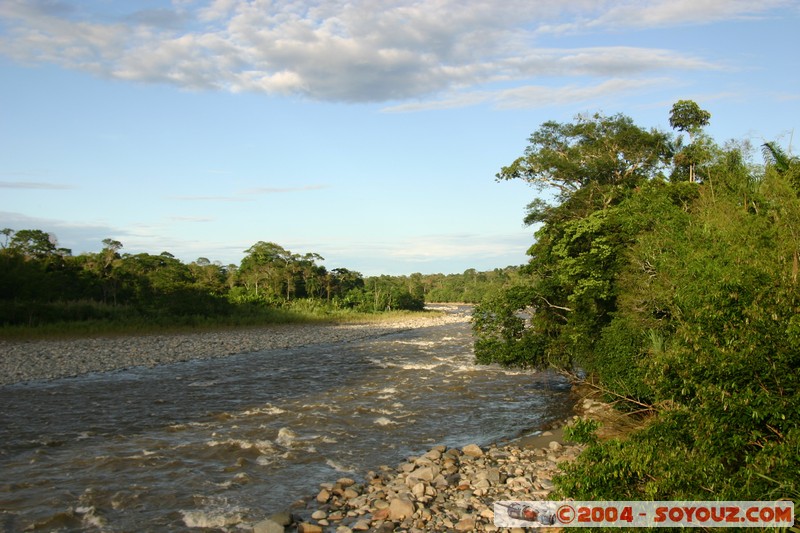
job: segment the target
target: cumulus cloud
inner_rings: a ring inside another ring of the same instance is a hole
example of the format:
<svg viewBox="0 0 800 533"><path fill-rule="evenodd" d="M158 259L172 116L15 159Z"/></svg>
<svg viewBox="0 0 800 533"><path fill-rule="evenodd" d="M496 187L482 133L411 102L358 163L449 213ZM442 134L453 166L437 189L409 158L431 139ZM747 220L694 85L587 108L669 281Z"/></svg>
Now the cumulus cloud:
<svg viewBox="0 0 800 533"><path fill-rule="evenodd" d="M620 1L600 0L508 0L502 4L489 0L440 0L433 2L358 0L175 0L164 7L121 13L101 10L121 9L117 3L100 3L89 9L76 1L6 0L0 4L0 53L22 62L49 62L111 78L167 84L194 90L254 91L270 94L297 95L316 100L350 102L399 102L459 93L450 102L469 103L469 94L495 83L537 86L536 80L544 76L616 78L632 78L655 71L706 69L714 65L697 57L666 50L621 47L605 48L560 49L545 41L558 34L611 29L712 23L720 20L762 16L794 4L789 0L630 0Z"/></svg>

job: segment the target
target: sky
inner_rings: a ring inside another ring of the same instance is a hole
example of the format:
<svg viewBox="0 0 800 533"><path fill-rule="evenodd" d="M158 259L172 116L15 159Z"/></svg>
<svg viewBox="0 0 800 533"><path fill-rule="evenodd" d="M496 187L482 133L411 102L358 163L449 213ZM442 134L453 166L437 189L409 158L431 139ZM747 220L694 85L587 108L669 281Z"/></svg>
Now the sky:
<svg viewBox="0 0 800 533"><path fill-rule="evenodd" d="M365 274L455 273L524 264L536 228L524 227L525 206L540 194L523 181L495 181L497 172L523 154L529 136L545 121L571 122L580 113L626 114L642 127L669 130L668 113L675 101L690 98L712 114L707 132L717 140L775 141L797 154L793 133L800 124L800 0L430 0L269 1L265 0L1 0L0 19L0 228L45 230L75 254L99 251L107 237L122 242L124 254L169 252L186 263L201 258L238 265L248 248L259 241L274 242L295 253L319 253L329 269L344 267Z"/></svg>

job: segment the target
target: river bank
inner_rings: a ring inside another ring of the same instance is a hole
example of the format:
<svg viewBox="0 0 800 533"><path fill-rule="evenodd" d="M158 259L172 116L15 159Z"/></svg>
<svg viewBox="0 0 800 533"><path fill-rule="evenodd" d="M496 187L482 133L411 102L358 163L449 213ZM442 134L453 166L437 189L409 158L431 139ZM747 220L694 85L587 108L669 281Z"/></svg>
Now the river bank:
<svg viewBox="0 0 800 533"><path fill-rule="evenodd" d="M459 448L433 447L425 454L410 458L395 467L383 466L368 472L363 481L345 477L321 485L317 495L296 503L292 510L276 514L252 526L255 533L280 533L288 531L303 533L351 533L361 531L380 533L398 532L419 533L434 531L521 533L523 528L499 528L494 523L494 501L546 501L554 489L553 479L562 463L576 459L586 446L564 441L563 425L580 417L609 421L618 417L609 405L596 400L586 387L577 387L574 416L554 425L549 429L505 443L499 443L486 447L469 444Z"/></svg>
<svg viewBox="0 0 800 533"><path fill-rule="evenodd" d="M99 524L118 530L178 530L189 528L222 531L292 532L403 531L492 531L491 504L495 497L545 498L558 464L576 456L580 450L561 440L559 423L573 415L569 380L560 375L474 365L471 335L464 306L444 316L389 324L265 328L261 337L248 329L240 339L223 338L243 355L224 358L202 345L212 341L201 336L168 335L153 349L154 338L125 338L123 345L172 357L185 348L190 360L211 351L208 360L176 365L162 364L165 359L127 371L0 388L3 469L12 482L0 489L10 503L6 518L9 529L63 526L77 529ZM243 347L300 341L303 346L243 353ZM89 351L97 359L119 361L128 355L111 356L110 342ZM545 433L505 442L508 436L530 435L530 428L549 429ZM286 511L266 519L275 509ZM73 346L73 355L87 352ZM55 496L51 486L63 487Z"/></svg>
<svg viewBox="0 0 800 533"><path fill-rule="evenodd" d="M442 315L422 315L395 320L361 324L325 325L293 324L208 332L106 337L64 340L0 341L0 386L36 380L50 380L98 372L107 372L142 366L149 367L198 359L206 359L259 351L355 341L410 329L469 321L469 315L452 311Z"/></svg>

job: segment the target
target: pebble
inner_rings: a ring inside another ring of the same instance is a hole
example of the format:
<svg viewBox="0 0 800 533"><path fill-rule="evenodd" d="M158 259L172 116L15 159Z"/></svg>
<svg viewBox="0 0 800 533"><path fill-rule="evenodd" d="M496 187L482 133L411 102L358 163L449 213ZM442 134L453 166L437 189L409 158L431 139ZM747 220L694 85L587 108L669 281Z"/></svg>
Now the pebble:
<svg viewBox="0 0 800 533"><path fill-rule="evenodd" d="M207 359L258 351L340 342L347 342L384 335L395 331L468 321L469 315L449 313L441 316L426 316L410 317L391 322L364 324L330 325L304 324L282 325L211 332L102 337L67 340L0 341L0 386L21 382L56 379L97 372L106 372L134 367L148 367L197 359Z"/></svg>
<svg viewBox="0 0 800 533"><path fill-rule="evenodd" d="M554 487L552 479L558 472L560 462L572 460L583 450L583 446L552 441L545 448L526 448L512 443L482 448L475 444L449 449L440 446L419 457L412 457L393 468L385 465L367 473L363 482L343 477L333 484L324 484L322 491L339 496L329 499L311 498L297 517L305 523L322 527L325 532L367 531L378 532L402 531L412 532L482 532L511 531L494 526L493 502L504 500L547 500Z"/></svg>

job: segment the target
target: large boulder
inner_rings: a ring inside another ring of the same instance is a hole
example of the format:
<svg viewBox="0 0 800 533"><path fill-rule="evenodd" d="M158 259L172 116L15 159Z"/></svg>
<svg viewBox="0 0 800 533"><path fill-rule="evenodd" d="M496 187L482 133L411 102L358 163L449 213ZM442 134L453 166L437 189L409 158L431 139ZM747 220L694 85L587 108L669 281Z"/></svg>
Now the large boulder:
<svg viewBox="0 0 800 533"><path fill-rule="evenodd" d="M389 520L402 520L406 518L410 518L415 512L415 506L410 500L403 498L396 498L391 500L389 507Z"/></svg>
<svg viewBox="0 0 800 533"><path fill-rule="evenodd" d="M468 444L461 449L464 455L472 457L482 457L484 454L483 450L479 446L475 444Z"/></svg>

